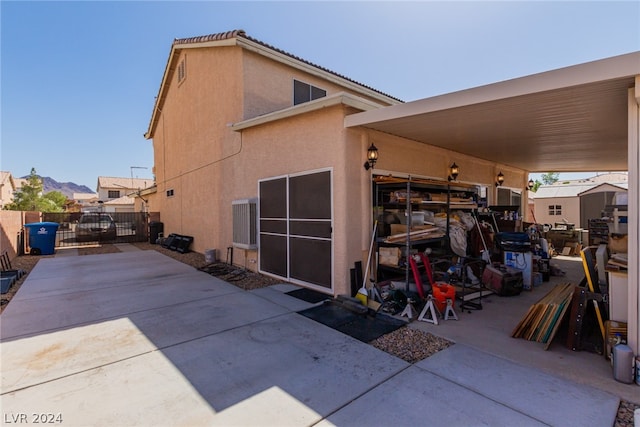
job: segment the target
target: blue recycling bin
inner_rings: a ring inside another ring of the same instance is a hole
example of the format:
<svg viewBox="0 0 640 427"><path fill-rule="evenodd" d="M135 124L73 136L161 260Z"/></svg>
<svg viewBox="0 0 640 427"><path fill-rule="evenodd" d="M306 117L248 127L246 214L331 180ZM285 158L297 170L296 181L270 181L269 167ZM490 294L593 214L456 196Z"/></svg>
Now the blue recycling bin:
<svg viewBox="0 0 640 427"><path fill-rule="evenodd" d="M56 236L59 225L58 223L50 222L40 222L38 223L33 223L25 224L25 227L28 231L28 243L30 248L30 255L50 255L55 253L55 246Z"/></svg>

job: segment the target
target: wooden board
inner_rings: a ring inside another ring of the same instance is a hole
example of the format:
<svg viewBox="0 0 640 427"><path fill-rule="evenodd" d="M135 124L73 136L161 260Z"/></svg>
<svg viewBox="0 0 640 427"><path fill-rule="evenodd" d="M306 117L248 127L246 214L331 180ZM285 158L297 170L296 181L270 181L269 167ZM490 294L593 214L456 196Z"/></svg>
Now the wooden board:
<svg viewBox="0 0 640 427"><path fill-rule="evenodd" d="M438 227L432 227L434 228L429 228L412 231L409 234L409 240L412 241L440 237L444 236L444 233ZM394 234L389 236L385 239L385 243L401 243L406 242L407 237L407 233L400 233L398 234Z"/></svg>
<svg viewBox="0 0 640 427"><path fill-rule="evenodd" d="M554 337L570 303L575 285L569 283L557 285L552 289L537 302L531 306L527 312L513 330L511 336L515 338L523 338L532 341L547 343L546 349Z"/></svg>
<svg viewBox="0 0 640 427"><path fill-rule="evenodd" d="M593 256L589 247L587 247L580 252L587 281L590 292L595 293L596 292L596 285L598 285L598 291L599 289L598 278L596 270L596 265L594 261ZM602 312L600 306L597 301L594 301L594 306L603 341L605 338L605 332L604 321Z"/></svg>

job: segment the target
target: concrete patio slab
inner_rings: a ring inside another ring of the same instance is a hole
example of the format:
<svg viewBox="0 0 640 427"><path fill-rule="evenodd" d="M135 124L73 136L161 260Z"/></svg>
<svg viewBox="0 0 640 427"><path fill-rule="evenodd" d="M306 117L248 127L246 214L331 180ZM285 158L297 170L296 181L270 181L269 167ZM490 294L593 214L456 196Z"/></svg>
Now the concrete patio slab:
<svg viewBox="0 0 640 427"><path fill-rule="evenodd" d="M444 351L440 352L414 365L464 387L493 401L498 402L519 412L524 413L548 425L585 427L590 426L596 427L613 425L619 402L619 398L603 391L546 374L534 369L462 345L457 344Z"/></svg>
<svg viewBox="0 0 640 427"><path fill-rule="evenodd" d="M2 359L2 393L10 392L44 383L112 363L119 360L123 360L156 350L156 346L128 318L124 317L69 328L10 341L3 341L0 345L0 355Z"/></svg>
<svg viewBox="0 0 640 427"><path fill-rule="evenodd" d="M62 422L52 425L75 426L172 426L178 425L193 426L213 425L215 412L193 387L185 376L159 350L105 365L93 369L1 395L3 417L17 417L24 413L25 421L13 423L21 425L39 425L33 422L33 414L49 413Z"/></svg>
<svg viewBox="0 0 640 427"><path fill-rule="evenodd" d="M333 414L317 425L319 427L342 426L431 426L435 427L470 426L541 426L545 424L523 413L517 411L448 380L416 367L412 366Z"/></svg>
<svg viewBox="0 0 640 427"><path fill-rule="evenodd" d="M186 273L207 275L199 272L192 267L174 260L163 262L169 258L155 251L137 251L133 257L131 253L116 253L97 255L88 255L79 257L51 258L41 259L29 275L29 281L45 280L46 284L28 287L16 295L16 299L38 298L52 294L125 286L130 286L137 283L180 277Z"/></svg>
<svg viewBox="0 0 640 427"><path fill-rule="evenodd" d="M14 299L3 314L3 321L1 327L3 341L8 338L64 328L76 325L103 320L160 307L170 307L176 304L219 296L240 291L239 289L223 281L199 273L197 274L186 274L181 277L171 277L167 281L159 278L154 281L132 283L128 286L98 289L58 294L40 298Z"/></svg>
<svg viewBox="0 0 640 427"><path fill-rule="evenodd" d="M128 317L158 349L204 337L285 314L289 311L283 307L270 303L259 297L243 291L240 291L219 296L176 304L166 307L133 313Z"/></svg>
<svg viewBox="0 0 640 427"><path fill-rule="evenodd" d="M458 343L414 366L292 311L313 305L282 293L292 289L283 285L247 292L153 251L136 251L128 253L46 259L36 267L38 274L28 277L2 316L0 350L2 354L2 414L8 422L33 413L61 414L64 425L134 425L138 426L179 425L278 425L306 426L318 423L325 425L537 425L611 425L617 409L617 398L537 371Z"/></svg>
<svg viewBox="0 0 640 427"><path fill-rule="evenodd" d="M129 358L7 393L2 396L3 412L10 413L40 411L60 413L65 417L65 425L282 425L310 425L404 369L409 364L296 314L287 314L178 345Z"/></svg>
<svg viewBox="0 0 640 427"><path fill-rule="evenodd" d="M409 364L377 349L299 315L292 313L224 332L167 349L163 352L180 370L216 412L232 409L234 413L242 416L233 423L239 425L279 425L288 421L288 404L293 400L313 411L314 417L290 421L294 425L310 425L406 368ZM255 398L266 393L274 397L280 395L288 397L283 401ZM266 406L257 405L261 400ZM270 413L274 418L266 418Z"/></svg>
<svg viewBox="0 0 640 427"><path fill-rule="evenodd" d="M48 381L155 350L203 337L289 312L278 305L267 304L259 297L238 292L221 296L138 312L125 316L72 327L20 339L4 341L1 350L2 362L2 392L13 391L17 386L24 387Z"/></svg>

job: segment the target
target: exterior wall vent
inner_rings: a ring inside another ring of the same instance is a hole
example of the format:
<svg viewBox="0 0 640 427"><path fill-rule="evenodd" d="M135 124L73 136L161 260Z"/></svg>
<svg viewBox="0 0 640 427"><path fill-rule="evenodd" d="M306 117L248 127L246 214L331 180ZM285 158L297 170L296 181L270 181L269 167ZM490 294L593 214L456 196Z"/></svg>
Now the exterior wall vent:
<svg viewBox="0 0 640 427"><path fill-rule="evenodd" d="M257 198L243 199L232 201L233 217L233 246L244 249L257 249Z"/></svg>

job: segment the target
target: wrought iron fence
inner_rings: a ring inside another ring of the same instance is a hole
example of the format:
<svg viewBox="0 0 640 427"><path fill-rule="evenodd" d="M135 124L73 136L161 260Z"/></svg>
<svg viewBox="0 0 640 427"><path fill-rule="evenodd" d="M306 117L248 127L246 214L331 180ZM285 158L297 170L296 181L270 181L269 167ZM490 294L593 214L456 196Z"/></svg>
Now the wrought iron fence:
<svg viewBox="0 0 640 427"><path fill-rule="evenodd" d="M43 213L43 222L54 222L59 224L56 239L56 247L91 245L98 243L120 243L143 242L148 240L148 228L149 214L140 212L126 213L110 213L103 212L99 213Z"/></svg>

